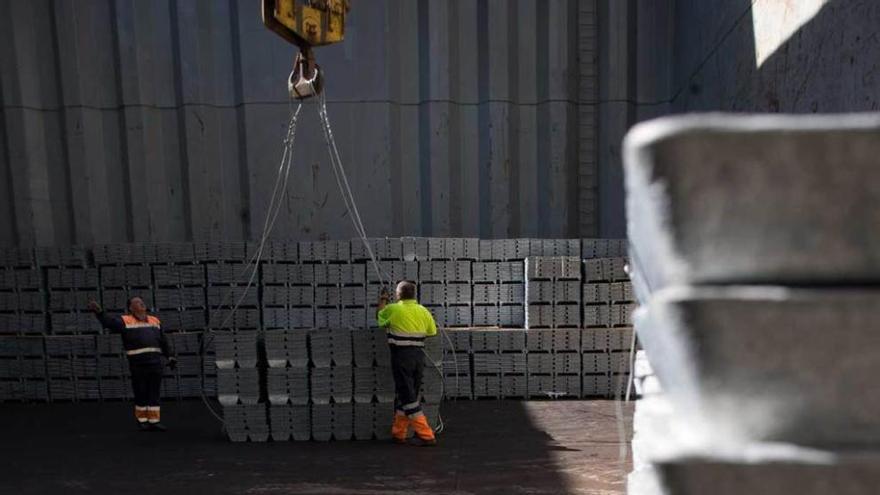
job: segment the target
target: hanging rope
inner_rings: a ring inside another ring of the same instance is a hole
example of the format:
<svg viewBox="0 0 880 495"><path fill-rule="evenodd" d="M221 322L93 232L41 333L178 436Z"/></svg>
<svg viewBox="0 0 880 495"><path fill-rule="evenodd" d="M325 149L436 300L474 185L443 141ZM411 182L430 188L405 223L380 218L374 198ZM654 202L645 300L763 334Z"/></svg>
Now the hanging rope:
<svg viewBox="0 0 880 495"><path fill-rule="evenodd" d="M359 211L346 174L333 133L327 109L325 92L320 92L318 99L318 111L328 149L332 169L349 217L357 234L362 242L374 268L377 278L386 290L390 289L390 274L384 274L372 249ZM442 370L442 363L434 362L423 348L423 352L430 363L434 366L441 378L441 398L445 393L446 389L444 376ZM459 374L457 361L454 351L452 354L456 377L456 386L458 387ZM436 433L442 432L445 426L441 416L438 411L438 425L435 429ZM439 332L450 342L450 349L454 349L451 339L442 327Z"/></svg>
<svg viewBox="0 0 880 495"><path fill-rule="evenodd" d="M285 136L283 140L283 149L272 193L263 226L258 247L236 278L243 278L247 275L247 283L231 310L227 312L219 328L225 328L241 305L254 283L259 267L268 237L274 226L282 207L292 166L293 146L298 118L303 103L299 103L295 110L291 109ZM214 325L217 313L213 313L207 325L207 334L202 340L200 347L200 354L203 360L207 349L214 340ZM221 415L217 413L211 405L203 389L200 395L209 412L225 427L225 421ZM234 291L229 291L218 306L225 306Z"/></svg>
<svg viewBox="0 0 880 495"><path fill-rule="evenodd" d="M363 222L348 181L335 140L327 111L326 100L326 95L323 91L318 98L318 110L333 172L349 217L371 261L377 277L385 290L390 290L390 273L386 280L367 236Z"/></svg>

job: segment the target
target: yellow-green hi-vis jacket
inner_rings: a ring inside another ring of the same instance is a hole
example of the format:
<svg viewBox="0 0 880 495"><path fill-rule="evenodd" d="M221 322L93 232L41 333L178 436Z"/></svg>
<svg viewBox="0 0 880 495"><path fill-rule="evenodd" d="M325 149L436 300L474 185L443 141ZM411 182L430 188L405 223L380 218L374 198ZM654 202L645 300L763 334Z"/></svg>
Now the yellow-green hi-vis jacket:
<svg viewBox="0 0 880 495"><path fill-rule="evenodd" d="M426 337L437 335L437 329L435 321L429 310L420 304L414 299L405 299L396 303L390 304L377 313L378 326L386 329L388 343L397 346L406 346L423 347Z"/></svg>

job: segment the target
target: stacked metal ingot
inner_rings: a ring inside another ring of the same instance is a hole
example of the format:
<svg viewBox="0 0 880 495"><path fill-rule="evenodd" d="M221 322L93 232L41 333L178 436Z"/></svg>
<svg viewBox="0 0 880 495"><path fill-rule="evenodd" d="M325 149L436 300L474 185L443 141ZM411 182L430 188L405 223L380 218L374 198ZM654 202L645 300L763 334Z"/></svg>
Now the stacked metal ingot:
<svg viewBox="0 0 880 495"><path fill-rule="evenodd" d="M247 441L260 442L267 441L269 434L269 427L266 415L266 407L260 388L260 370L258 366L258 341L256 331L232 331L216 332L211 336L216 350L214 360L217 370L217 397L223 412L225 431L230 440L237 442Z"/></svg>
<svg viewBox="0 0 880 495"><path fill-rule="evenodd" d="M637 405L630 494L875 493L880 483L880 395L874 380L880 369L880 255L880 115L807 117L702 115L661 119L635 127L625 141L628 230L634 289L642 305L636 316L636 330L664 392Z"/></svg>
<svg viewBox="0 0 880 495"><path fill-rule="evenodd" d="M390 357L384 329L319 328L310 330L294 329L265 331L264 338L266 361L266 390L269 402L268 414L271 437L276 441L311 439L315 441L389 439L394 412L394 386L390 366ZM435 421L439 418L437 409L443 393L440 364L442 353L440 339L430 339L425 351L429 363L421 393L429 419Z"/></svg>

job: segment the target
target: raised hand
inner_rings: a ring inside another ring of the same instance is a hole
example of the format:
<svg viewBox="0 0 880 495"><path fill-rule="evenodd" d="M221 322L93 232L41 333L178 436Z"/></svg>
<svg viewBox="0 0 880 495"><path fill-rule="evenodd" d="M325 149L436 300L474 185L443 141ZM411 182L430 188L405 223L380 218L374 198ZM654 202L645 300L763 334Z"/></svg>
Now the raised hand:
<svg viewBox="0 0 880 495"><path fill-rule="evenodd" d="M88 308L88 310L94 313L101 313L102 309L99 303L98 303L94 300L89 300L87 308Z"/></svg>

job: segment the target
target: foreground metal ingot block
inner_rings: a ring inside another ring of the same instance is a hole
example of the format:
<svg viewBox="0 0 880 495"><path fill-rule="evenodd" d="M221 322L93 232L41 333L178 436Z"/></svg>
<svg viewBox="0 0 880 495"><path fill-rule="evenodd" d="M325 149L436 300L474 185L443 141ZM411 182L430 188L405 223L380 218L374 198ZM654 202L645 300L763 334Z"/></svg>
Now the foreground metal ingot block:
<svg viewBox="0 0 880 495"><path fill-rule="evenodd" d="M880 114L805 116L738 116L706 114L663 118L637 125L625 139L625 173L630 261L646 280L635 282L642 299L644 284L654 290L673 284L736 283L772 283L776 284L877 282L880 278L880 159Z"/></svg>
<svg viewBox="0 0 880 495"><path fill-rule="evenodd" d="M876 393L876 378L880 372L880 291L837 289L787 289L779 287L731 286L727 287L674 287L655 292L649 305L636 313L636 329L653 367L678 414L688 417L691 433L723 444L767 440L818 446L866 447L880 445L880 394Z"/></svg>
<svg viewBox="0 0 880 495"><path fill-rule="evenodd" d="M776 495L781 494L816 495L870 495L876 493L880 482L880 458L876 454L842 453L821 451L804 453L789 445L770 446L774 450L789 450L789 453L760 454L744 453L738 456L715 456L711 455L687 456L659 461L650 470L631 474L628 481L628 492L632 495L703 495L709 493L716 495Z"/></svg>
<svg viewBox="0 0 880 495"><path fill-rule="evenodd" d="M693 438L693 425L676 413L664 393L648 396L638 401L633 422L634 434L632 442L633 470L627 479L627 493L631 495L752 494L827 494L867 495L875 493L880 479L880 454L870 449L805 447L783 442L751 442L731 445L720 435L702 439Z"/></svg>
<svg viewBox="0 0 880 495"><path fill-rule="evenodd" d="M657 495L701 495L710 493L714 495L774 495L783 494L816 495L834 494L841 495L867 495L875 493L880 485L880 456L851 454L817 453L812 460L788 459L784 457L768 458L743 457L739 459L706 457L683 458L658 462L655 468L660 489Z"/></svg>

